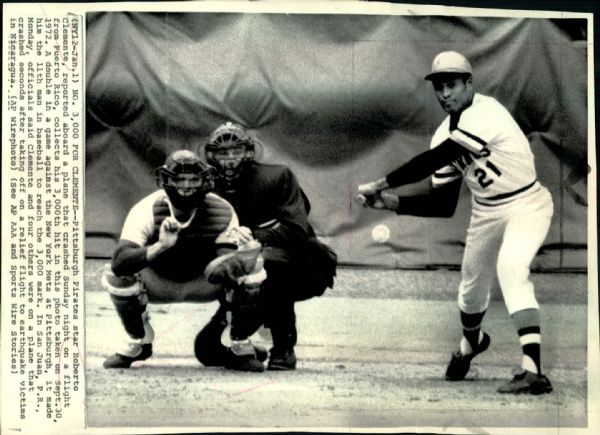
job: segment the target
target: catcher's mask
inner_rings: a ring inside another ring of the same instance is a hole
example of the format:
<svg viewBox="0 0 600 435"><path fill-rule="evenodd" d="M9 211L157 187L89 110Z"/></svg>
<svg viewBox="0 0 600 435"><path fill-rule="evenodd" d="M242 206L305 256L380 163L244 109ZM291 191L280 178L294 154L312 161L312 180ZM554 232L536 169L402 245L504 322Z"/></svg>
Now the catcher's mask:
<svg viewBox="0 0 600 435"><path fill-rule="evenodd" d="M202 199L214 186L214 168L204 163L196 153L188 150L178 150L169 155L166 160L164 165L156 169L157 183L159 187L163 188L167 194L173 206L182 211L188 211L199 206Z"/></svg>
<svg viewBox="0 0 600 435"><path fill-rule="evenodd" d="M255 142L245 131L241 126L228 122L216 129L210 136L203 149L205 157L207 162L216 168L218 176L223 178L229 182L238 178L247 165L255 160Z"/></svg>

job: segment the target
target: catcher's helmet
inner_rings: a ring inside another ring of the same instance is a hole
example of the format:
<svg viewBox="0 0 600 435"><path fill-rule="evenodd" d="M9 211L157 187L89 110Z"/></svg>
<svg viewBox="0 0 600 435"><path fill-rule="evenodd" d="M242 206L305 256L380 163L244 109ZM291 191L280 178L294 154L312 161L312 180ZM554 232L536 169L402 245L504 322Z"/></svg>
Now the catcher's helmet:
<svg viewBox="0 0 600 435"><path fill-rule="evenodd" d="M197 154L188 150L179 150L170 154L167 158L164 165L156 169L157 184L165 190L173 206L181 210L189 210L198 206L203 197L214 187L214 168L203 162Z"/></svg>
<svg viewBox="0 0 600 435"><path fill-rule="evenodd" d="M204 154L207 162L216 168L219 176L231 181L239 176L248 163L254 161L255 157L255 142L246 132L242 127L231 122L227 122L216 129L210 136L204 147Z"/></svg>

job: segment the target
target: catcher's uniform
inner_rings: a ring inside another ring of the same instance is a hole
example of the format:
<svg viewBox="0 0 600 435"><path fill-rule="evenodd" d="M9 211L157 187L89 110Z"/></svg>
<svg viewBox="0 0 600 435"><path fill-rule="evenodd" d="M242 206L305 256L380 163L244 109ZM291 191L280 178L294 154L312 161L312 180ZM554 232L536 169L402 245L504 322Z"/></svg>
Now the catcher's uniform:
<svg viewBox="0 0 600 435"><path fill-rule="evenodd" d="M547 234L553 212L553 206L550 194L537 180L533 157L528 140L508 111L494 98L476 93L470 106L456 116L448 116L437 129L431 141L432 149L449 139L465 147L465 153L449 165L437 170L431 178L434 188L463 177L472 195L472 216L468 230L462 268L462 278L459 290L459 307L466 313L482 313L488 306L490 291L496 272L509 313L530 308L538 308L529 274L531 263Z"/></svg>
<svg viewBox="0 0 600 435"><path fill-rule="evenodd" d="M239 225L237 216L230 203L213 193L207 193L201 205L197 208L187 222L180 222L182 226L175 245L161 254L145 268L139 272L139 276L151 301L171 302L187 300L215 300L220 287L206 281L203 275L206 265L217 256L217 248L224 247L236 249L235 230ZM149 195L137 203L130 211L125 221L120 238L122 243L127 242L142 247L150 245L158 240L160 226L167 217L172 215L172 207L166 193L161 189ZM119 256L113 258L113 269L119 269Z"/></svg>

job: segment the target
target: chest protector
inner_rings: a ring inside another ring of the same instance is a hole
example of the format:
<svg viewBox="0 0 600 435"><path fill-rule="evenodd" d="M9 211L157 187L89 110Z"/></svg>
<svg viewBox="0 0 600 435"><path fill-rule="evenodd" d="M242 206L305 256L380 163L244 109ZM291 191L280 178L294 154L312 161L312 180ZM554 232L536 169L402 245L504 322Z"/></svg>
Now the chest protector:
<svg viewBox="0 0 600 435"><path fill-rule="evenodd" d="M175 245L161 254L152 262L151 267L162 276L175 282L184 282L197 278L202 275L207 264L216 257L216 239L228 226L233 216L230 206L219 198L205 197L189 225L180 231ZM154 228L150 243L155 243L159 237L159 230L162 223L170 214L170 208L165 198L156 201L153 206Z"/></svg>

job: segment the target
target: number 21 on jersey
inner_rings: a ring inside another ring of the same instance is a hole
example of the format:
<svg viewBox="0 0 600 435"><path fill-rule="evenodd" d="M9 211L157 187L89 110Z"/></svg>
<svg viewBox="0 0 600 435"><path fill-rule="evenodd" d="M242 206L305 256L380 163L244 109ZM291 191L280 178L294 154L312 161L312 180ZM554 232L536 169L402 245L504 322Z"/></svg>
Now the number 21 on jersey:
<svg viewBox="0 0 600 435"><path fill-rule="evenodd" d="M473 173L479 184L483 189L494 183L493 176L500 177L502 174L501 170L492 162L490 160L486 160L485 164L485 168L481 167L476 168ZM466 153L453 163L455 167L461 171L463 171L472 164L474 160L490 157L491 153L489 149L484 148L478 155L470 152Z"/></svg>
<svg viewBox="0 0 600 435"><path fill-rule="evenodd" d="M478 168L474 170L474 174L478 181L478 182L482 188L486 188L493 183L493 181L486 170L482 168ZM502 172L489 160L485 162L485 167L487 168L497 176L501 176Z"/></svg>

